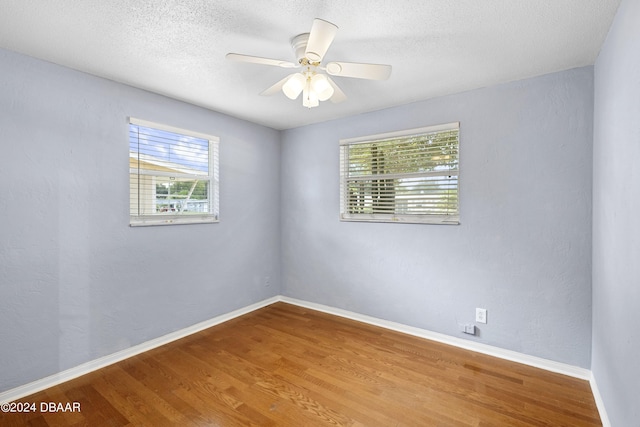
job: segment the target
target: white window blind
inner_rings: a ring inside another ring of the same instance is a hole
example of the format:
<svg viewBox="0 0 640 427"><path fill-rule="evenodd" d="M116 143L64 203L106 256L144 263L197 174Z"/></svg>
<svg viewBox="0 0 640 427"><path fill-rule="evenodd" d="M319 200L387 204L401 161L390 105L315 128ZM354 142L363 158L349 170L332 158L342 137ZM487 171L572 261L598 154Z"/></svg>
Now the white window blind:
<svg viewBox="0 0 640 427"><path fill-rule="evenodd" d="M218 138L211 136L136 119L130 117L129 132L130 198L130 222L131 226L218 222Z"/></svg>
<svg viewBox="0 0 640 427"><path fill-rule="evenodd" d="M368 221L459 224L458 192L459 176L459 122L386 134L341 140L341 146L341 219L349 221Z"/></svg>

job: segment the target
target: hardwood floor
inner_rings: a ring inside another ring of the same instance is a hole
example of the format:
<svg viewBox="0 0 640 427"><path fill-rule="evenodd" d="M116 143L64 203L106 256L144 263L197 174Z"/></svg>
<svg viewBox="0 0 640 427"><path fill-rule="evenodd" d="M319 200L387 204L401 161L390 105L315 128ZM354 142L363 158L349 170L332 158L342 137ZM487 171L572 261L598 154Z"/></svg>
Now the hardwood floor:
<svg viewBox="0 0 640 427"><path fill-rule="evenodd" d="M283 303L277 303L241 317L22 399L20 403L36 404L36 412L23 414L0 413L0 426L247 426L304 426L327 425L350 426L601 426L600 420L588 382L314 311ZM67 405L79 402L80 412L40 411L42 402Z"/></svg>

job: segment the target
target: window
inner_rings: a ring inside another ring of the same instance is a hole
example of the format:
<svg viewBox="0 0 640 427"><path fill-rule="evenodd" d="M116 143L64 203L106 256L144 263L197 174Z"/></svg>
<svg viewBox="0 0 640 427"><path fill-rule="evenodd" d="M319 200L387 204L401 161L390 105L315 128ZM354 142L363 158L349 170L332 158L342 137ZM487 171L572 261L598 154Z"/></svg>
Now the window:
<svg viewBox="0 0 640 427"><path fill-rule="evenodd" d="M405 222L412 223L459 224L458 193L459 122L386 134L340 140L341 155L341 220L352 221Z"/></svg>
<svg viewBox="0 0 640 427"><path fill-rule="evenodd" d="M218 138L137 119L130 118L129 131L130 197L130 225L135 226L218 222Z"/></svg>

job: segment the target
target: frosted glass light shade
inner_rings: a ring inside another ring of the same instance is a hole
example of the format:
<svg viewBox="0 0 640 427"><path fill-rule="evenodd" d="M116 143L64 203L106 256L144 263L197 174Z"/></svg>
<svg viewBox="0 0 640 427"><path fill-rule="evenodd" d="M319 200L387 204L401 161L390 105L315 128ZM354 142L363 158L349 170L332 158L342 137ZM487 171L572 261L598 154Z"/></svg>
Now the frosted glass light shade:
<svg viewBox="0 0 640 427"><path fill-rule="evenodd" d="M324 101L328 100L333 95L334 91L333 87L330 84L326 76L322 74L315 74L311 79L310 83L312 90L316 93L319 100Z"/></svg>
<svg viewBox="0 0 640 427"><path fill-rule="evenodd" d="M300 73L297 73L292 75L282 87L283 92L288 98L293 100L297 98L303 90L305 83L306 79L304 75Z"/></svg>

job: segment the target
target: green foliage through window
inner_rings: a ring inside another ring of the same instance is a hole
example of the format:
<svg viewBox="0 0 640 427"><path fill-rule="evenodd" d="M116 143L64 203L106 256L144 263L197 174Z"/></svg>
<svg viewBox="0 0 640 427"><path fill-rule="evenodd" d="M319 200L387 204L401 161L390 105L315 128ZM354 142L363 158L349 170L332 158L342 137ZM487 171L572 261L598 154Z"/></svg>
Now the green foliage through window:
<svg viewBox="0 0 640 427"><path fill-rule="evenodd" d="M430 131L426 128L410 134L403 133L399 136L387 135L382 138L363 138L353 142L341 142L342 208L342 218L354 220L381 220L419 222L430 222L436 217L445 222L456 222L458 214L458 170L459 130L456 122L455 127Z"/></svg>

